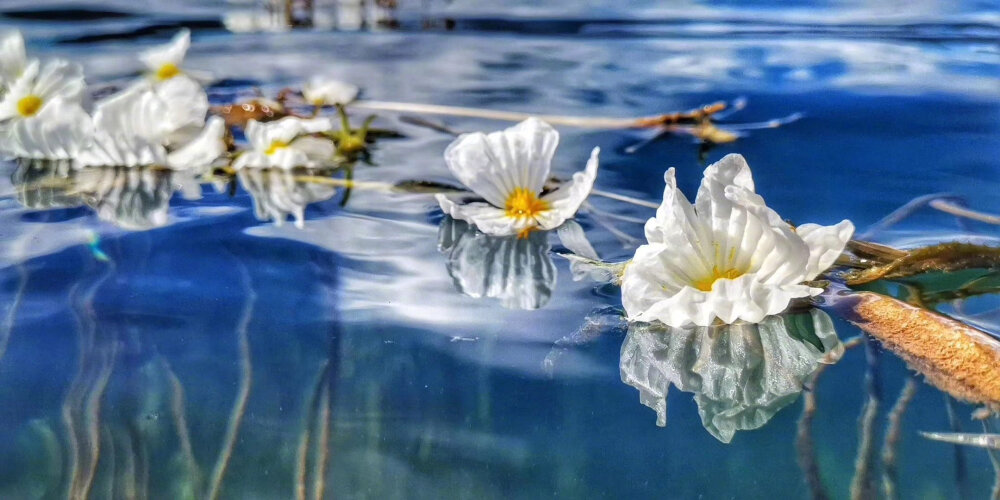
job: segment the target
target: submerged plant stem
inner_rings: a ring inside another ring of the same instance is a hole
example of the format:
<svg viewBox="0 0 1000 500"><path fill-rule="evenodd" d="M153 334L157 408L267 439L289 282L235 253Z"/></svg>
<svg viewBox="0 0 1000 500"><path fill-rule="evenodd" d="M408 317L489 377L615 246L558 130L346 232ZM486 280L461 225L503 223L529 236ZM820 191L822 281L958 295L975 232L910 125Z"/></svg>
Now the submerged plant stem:
<svg viewBox="0 0 1000 500"><path fill-rule="evenodd" d="M900 498L896 487L897 477L897 449L901 436L902 418L911 400L916 393L919 386L914 374L909 374L896 402L890 411L886 428L886 433L882 452L883 474L882 478L883 492L888 500Z"/></svg>
<svg viewBox="0 0 1000 500"><path fill-rule="evenodd" d="M866 338L865 347L866 358L865 389L867 396L859 422L859 438L858 451L855 463L855 470L850 489L851 500L864 500L874 498L876 491L874 477L874 444L875 420L878 414L881 397L878 381L879 365L879 356L873 340Z"/></svg>
<svg viewBox="0 0 1000 500"><path fill-rule="evenodd" d="M23 262L16 264L19 275L19 283L13 299L0 326L0 360L2 360L5 354L15 322L16 315L24 296L29 278L29 274L27 269Z"/></svg>
<svg viewBox="0 0 1000 500"><path fill-rule="evenodd" d="M241 264L239 268L243 277L244 289L247 295L244 306L236 331L238 339L238 344L240 364L240 375L238 391L229 417L222 447L213 469L206 497L210 500L218 498L222 481L234 448L240 425L245 412L251 387L252 375L252 367L248 333L248 329L252 316L256 295L252 288L250 279L247 269Z"/></svg>
<svg viewBox="0 0 1000 500"><path fill-rule="evenodd" d="M817 409L816 388L820 376L830 365L821 363L803 385L803 405L802 412L797 424L796 443L798 462L810 491L810 495L813 500L825 500L829 498L823 485L819 467L816 458L815 446L812 436L812 423ZM861 335L850 339L843 343L845 351L861 344L864 339Z"/></svg>

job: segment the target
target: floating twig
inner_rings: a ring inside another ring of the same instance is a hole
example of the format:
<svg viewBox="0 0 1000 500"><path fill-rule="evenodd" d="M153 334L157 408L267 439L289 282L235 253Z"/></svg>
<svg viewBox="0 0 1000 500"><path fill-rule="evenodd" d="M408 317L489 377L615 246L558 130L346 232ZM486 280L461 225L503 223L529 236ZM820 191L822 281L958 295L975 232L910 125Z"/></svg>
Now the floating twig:
<svg viewBox="0 0 1000 500"><path fill-rule="evenodd" d="M1000 225L1000 215L990 214L966 208L958 205L945 198L939 198L929 201L929 206L938 210L952 215L990 224Z"/></svg>
<svg viewBox="0 0 1000 500"><path fill-rule="evenodd" d="M609 118L551 115L541 115L533 113L502 111L465 107L382 101L363 100L350 103L350 107L371 110L490 119L495 120L517 122L533 117L538 118L554 125L588 128L606 129L658 128L675 124L694 123L726 109L729 105L722 101L710 104L688 111L669 113L654 116L629 118Z"/></svg>

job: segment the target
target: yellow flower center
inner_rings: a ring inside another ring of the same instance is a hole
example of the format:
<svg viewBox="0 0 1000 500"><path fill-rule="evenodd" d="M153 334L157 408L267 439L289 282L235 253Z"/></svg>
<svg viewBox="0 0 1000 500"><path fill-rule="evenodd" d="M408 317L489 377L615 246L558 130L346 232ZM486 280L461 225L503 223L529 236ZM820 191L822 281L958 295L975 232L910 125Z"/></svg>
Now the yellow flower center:
<svg viewBox="0 0 1000 500"><path fill-rule="evenodd" d="M290 145L283 141L273 141L265 152L267 155L271 155L282 149L286 148Z"/></svg>
<svg viewBox="0 0 1000 500"><path fill-rule="evenodd" d="M540 213L550 209L550 205L545 201L539 199L535 193L525 188L515 188L506 201L505 206L506 216L513 218L532 218Z"/></svg>
<svg viewBox="0 0 1000 500"><path fill-rule="evenodd" d="M157 70L155 74L156 78L161 81L170 79L176 76L181 73L180 69L176 65L172 63L166 63Z"/></svg>
<svg viewBox="0 0 1000 500"><path fill-rule="evenodd" d="M699 290L708 292L712 290L715 283L721 279L735 279L745 274L745 272L737 269L729 269L721 270L716 266L712 269L712 274L704 278L695 281L690 285Z"/></svg>
<svg viewBox="0 0 1000 500"><path fill-rule="evenodd" d="M39 111L43 104L42 98L36 95L29 95L20 99L17 104L17 110L20 115L25 118L33 116Z"/></svg>

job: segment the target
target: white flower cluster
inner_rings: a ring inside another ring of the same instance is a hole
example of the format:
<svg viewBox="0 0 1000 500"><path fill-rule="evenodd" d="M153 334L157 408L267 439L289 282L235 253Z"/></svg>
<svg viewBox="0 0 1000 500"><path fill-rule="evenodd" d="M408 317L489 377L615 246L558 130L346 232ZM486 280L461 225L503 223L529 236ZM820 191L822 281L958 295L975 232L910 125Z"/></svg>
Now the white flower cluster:
<svg viewBox="0 0 1000 500"><path fill-rule="evenodd" d="M665 173L666 188L657 214L644 225L648 243L639 247L616 280L621 284L623 305L630 321L662 323L674 327L744 321L754 323L785 310L793 300L813 296L823 290L805 284L830 267L853 235L854 225L846 220L832 226L805 224L792 228L755 193L750 169L741 155L731 154L707 168L694 205L677 188L673 167ZM572 180L548 192L543 191L559 136L546 122L531 118L502 132L463 134L446 149L445 160L454 175L481 199L470 200L438 194L437 199L445 215L469 222L490 236L525 235L534 230L552 230L573 217L592 189L596 177L599 149L595 148L585 170L575 174Z"/></svg>
<svg viewBox="0 0 1000 500"><path fill-rule="evenodd" d="M182 63L190 43L190 32L185 29L178 33L167 45L150 49L139 56L146 67L146 74L122 90L95 103L89 113L87 109L87 90L82 69L78 64L59 59L43 63L27 57L22 36L17 31L0 37L0 152L19 158L72 160L74 168L101 166L133 167L158 166L180 169L200 168L209 165L225 152L223 118L216 117L206 120L209 105L206 93L197 81L183 72Z"/></svg>

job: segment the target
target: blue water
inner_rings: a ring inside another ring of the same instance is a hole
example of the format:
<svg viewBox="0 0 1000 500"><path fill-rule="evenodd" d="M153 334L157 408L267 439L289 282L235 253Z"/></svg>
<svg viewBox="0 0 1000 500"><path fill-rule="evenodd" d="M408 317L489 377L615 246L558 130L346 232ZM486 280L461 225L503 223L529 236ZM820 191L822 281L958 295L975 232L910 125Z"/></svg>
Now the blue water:
<svg viewBox="0 0 1000 500"><path fill-rule="evenodd" d="M116 205L100 198L19 192L17 164L0 162L0 313L11 320L0 365L0 498L62 498L93 469L90 497L203 497L217 467L235 404L246 400L219 492L223 498L293 498L302 429L311 429L305 480L312 489L320 469L330 498L790 498L810 496L796 459L796 433L802 402L794 397L762 428L738 432L727 445L706 430L691 392L670 391L664 428L635 388L621 381L622 347L630 334L598 311L620 304L617 289L572 279L557 236L537 234L523 244L531 264L529 298L472 297L454 249L477 252L475 235L447 224L431 196L356 190L343 208L342 193L318 192L301 228L257 220L251 195L241 184L233 196L213 185L163 177L158 196ZM1000 213L1000 47L1000 19L990 2L922 2L899 13L899 5L820 2L802 8L763 2L620 7L617 2L559 2L556 7L471 1L400 9L399 29L232 34L219 21L232 8L221 2L81 2L90 14L55 15L60 3L9 1L0 6L0 28L21 28L34 54L71 58L84 64L90 83L122 82L140 70L131 53L164 40L181 24L194 27L188 66L226 79L208 88L217 103L298 84L314 73L332 74L362 86L364 98L584 116L644 116L746 96L749 105L729 120L749 123L804 112L806 118L778 129L762 130L707 152L708 163L734 151L745 155L767 204L792 221L830 224L849 217L861 231L916 196L949 191L980 211ZM918 390L902 420L897 469L899 498L985 498L996 476L986 453L925 440L917 431L949 431L946 396L918 378ZM658 202L665 168L676 166L680 187L692 197L705 166L691 137L669 137L630 155L623 150L647 137L641 132L563 128L554 168L562 178L581 168L592 146L603 148L597 188ZM858 423L865 398L866 351L852 348L819 378L813 433L820 475L830 497L847 499L858 453ZM358 180L451 179L440 157L451 136L406 124L386 112L375 123L407 135L375 144L372 166L358 167ZM928 207L872 239L901 246L962 238L997 244L997 226L957 221ZM880 455L889 411L910 372L892 353L874 348L879 411L874 421L876 485L881 481ZM601 256L612 261L630 257L637 242L608 231L606 216L585 213L578 220ZM653 215L648 209L593 197L597 210L640 219ZM494 130L506 125L485 120L446 118L456 130ZM600 322L587 342L559 341L580 329L588 317ZM962 429L980 431L967 404L952 403ZM845 341L861 332L830 312L837 336ZM455 19L455 30L421 29L423 20ZM642 224L612 220L630 238L642 238ZM329 434L326 468L317 449L326 421ZM167 213L166 225L150 224L156 211Z"/></svg>

